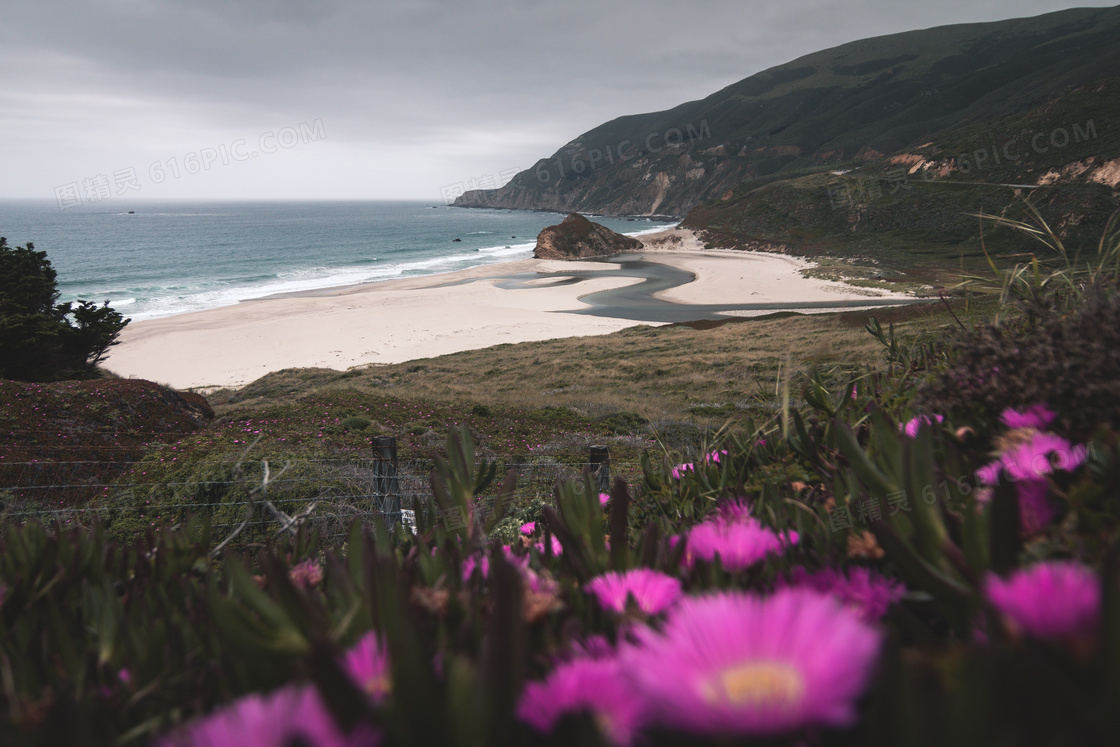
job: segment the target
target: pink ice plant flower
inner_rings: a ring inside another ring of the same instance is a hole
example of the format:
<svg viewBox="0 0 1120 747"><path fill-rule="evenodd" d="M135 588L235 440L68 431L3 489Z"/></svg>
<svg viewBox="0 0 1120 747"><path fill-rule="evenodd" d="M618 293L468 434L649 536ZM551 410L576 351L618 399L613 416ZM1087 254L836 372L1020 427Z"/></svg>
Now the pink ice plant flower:
<svg viewBox="0 0 1120 747"><path fill-rule="evenodd" d="M671 470L671 474L674 479L681 479L685 472L691 471L695 471L695 463L683 463L678 465ZM721 460L721 455L726 456L729 452L726 450L717 450L711 452L706 455L703 461L719 464Z"/></svg>
<svg viewBox="0 0 1120 747"><path fill-rule="evenodd" d="M752 512L752 507L749 499L745 497L741 497L736 499L723 502L718 505L717 510L719 517L724 520L729 521L737 521L744 520L750 517Z"/></svg>
<svg viewBox="0 0 1120 747"><path fill-rule="evenodd" d="M688 531L684 563L689 567L698 559L712 562L719 556L723 568L732 571L742 571L772 555L779 555L791 544L798 542L797 532L790 532L788 538L764 526L757 520L749 516L736 520L727 520L717 516L694 526Z"/></svg>
<svg viewBox="0 0 1120 747"><path fill-rule="evenodd" d="M911 419L904 424L900 424L899 430L904 432L906 436L912 439L917 437L920 427L944 422L944 416L937 414L931 416L927 415L920 415Z"/></svg>
<svg viewBox="0 0 1120 747"><path fill-rule="evenodd" d="M726 592L684 599L671 611L660 634L646 627L636 630L637 643L622 652L623 670L645 703L646 712L670 729L695 735L716 737L775 736L810 727L851 725L857 718L855 703L866 688L880 645L881 633L831 597L811 590L786 588L766 597L746 592Z"/></svg>
<svg viewBox="0 0 1120 747"><path fill-rule="evenodd" d="M345 670L359 687L375 702L381 702L391 691L391 678L390 661L387 650L380 638L373 630L363 636L345 655L342 663Z"/></svg>
<svg viewBox="0 0 1120 747"><path fill-rule="evenodd" d="M317 747L365 747L379 743L379 736L360 728L348 736L338 728L315 688L310 686L289 686L266 695L255 694L244 697L187 727L185 731L164 739L161 743L162 747L272 747L289 747L294 744L305 744Z"/></svg>
<svg viewBox="0 0 1120 747"><path fill-rule="evenodd" d="M611 499L610 495L607 493L599 493L599 502L601 507L605 507Z"/></svg>
<svg viewBox="0 0 1120 747"><path fill-rule="evenodd" d="M591 580L584 588L596 597L601 607L619 613L626 612L628 601L631 597L640 611L648 615L658 614L669 608L679 600L683 594L680 580L654 570L642 568L623 572L608 572Z"/></svg>
<svg viewBox="0 0 1120 747"><path fill-rule="evenodd" d="M520 532L525 535L531 535L535 532L536 528L536 522L528 522L521 525Z"/></svg>
<svg viewBox="0 0 1120 747"><path fill-rule="evenodd" d="M489 556L484 552L471 555L464 559L462 563L462 578L464 583L468 582L477 567L481 572L483 578L488 578L490 565ZM521 568L527 567L529 562L528 555L516 555L510 546L506 545L501 548L507 561Z"/></svg>
<svg viewBox="0 0 1120 747"><path fill-rule="evenodd" d="M831 595L847 607L855 611L866 622L878 621L884 616L891 605L901 599L905 593L905 586L900 582L885 577L868 568L860 566L849 568L846 572L840 569L828 568L811 573L799 566L791 572L792 586L806 588Z"/></svg>
<svg viewBox="0 0 1120 747"><path fill-rule="evenodd" d="M1082 447L1073 447L1069 441L1053 433L1037 433L1029 441L1018 446L1001 455L999 459L979 469L976 474L982 484L992 486L999 485L1002 476L1015 483L1020 506L1021 528L1026 534L1036 534L1056 516L1057 510L1048 499L1049 487L1045 477L1057 470L1072 471L1086 460L1086 449Z"/></svg>
<svg viewBox="0 0 1120 747"><path fill-rule="evenodd" d="M679 480L683 476L685 472L694 471L694 463L682 463L671 469L671 476L675 479Z"/></svg>
<svg viewBox="0 0 1120 747"><path fill-rule="evenodd" d="M1037 404L1024 411L1019 411L1012 409L1005 410L1000 417L1006 427L1013 429L1028 428L1042 429L1048 427L1057 415L1044 404Z"/></svg>
<svg viewBox="0 0 1120 747"><path fill-rule="evenodd" d="M985 586L986 594L996 608L1016 627L1028 635L1041 638L1075 638L1091 636L1096 632L1100 620L1101 600L1100 582L1093 570L1077 562L1065 561L1041 562L1029 568L1015 571L1006 580L989 573Z"/></svg>
<svg viewBox="0 0 1120 747"><path fill-rule="evenodd" d="M294 585L307 589L315 587L323 580L323 570L321 565L315 560L309 558L293 566L289 571L289 578Z"/></svg>
<svg viewBox="0 0 1120 747"><path fill-rule="evenodd" d="M996 461L978 471L983 483L994 485L998 484L1001 471L1013 482L1042 478L1056 471L1073 471L1086 460L1087 451L1084 446L1075 448L1067 439L1052 433L1037 433L1028 441L1006 452Z"/></svg>
<svg viewBox="0 0 1120 747"><path fill-rule="evenodd" d="M631 744L644 721L643 700L637 696L624 678L617 658L609 656L604 658L580 658L558 665L545 680L530 683L525 687L517 711L518 717L541 733L549 733L566 714L590 713L604 736L612 744L620 747Z"/></svg>
<svg viewBox="0 0 1120 747"><path fill-rule="evenodd" d="M554 556L560 556L563 552L563 548L562 544L555 535L552 535L550 542L551 549ZM543 541L536 543L534 547L535 547L541 555L545 554L545 545Z"/></svg>

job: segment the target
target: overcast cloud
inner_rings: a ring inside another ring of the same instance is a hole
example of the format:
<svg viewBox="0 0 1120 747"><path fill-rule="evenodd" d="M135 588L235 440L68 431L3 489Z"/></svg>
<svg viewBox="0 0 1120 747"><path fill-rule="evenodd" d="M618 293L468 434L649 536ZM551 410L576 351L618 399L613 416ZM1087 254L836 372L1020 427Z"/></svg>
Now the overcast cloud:
<svg viewBox="0 0 1120 747"><path fill-rule="evenodd" d="M808 53L871 36L934 26L1036 15L1071 6L1046 0L933 0L926 2L816 0L671 2L430 0L387 3L346 0L4 0L0 25L0 197L56 198L56 187L107 176L110 190L131 197L441 199L441 188L527 166L581 133L616 116L664 109L705 96L749 75ZM137 174L130 190L127 170Z"/></svg>

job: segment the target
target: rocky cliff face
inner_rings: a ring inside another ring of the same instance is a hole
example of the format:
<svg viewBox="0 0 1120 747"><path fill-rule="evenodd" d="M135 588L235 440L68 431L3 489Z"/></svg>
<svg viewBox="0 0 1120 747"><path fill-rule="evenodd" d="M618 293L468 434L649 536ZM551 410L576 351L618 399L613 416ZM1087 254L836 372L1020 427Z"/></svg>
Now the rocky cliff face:
<svg viewBox="0 0 1120 747"><path fill-rule="evenodd" d="M533 257L541 259L573 260L592 257L608 256L640 249L642 245L641 241L615 232L576 213L571 213L560 224L546 227L539 234Z"/></svg>

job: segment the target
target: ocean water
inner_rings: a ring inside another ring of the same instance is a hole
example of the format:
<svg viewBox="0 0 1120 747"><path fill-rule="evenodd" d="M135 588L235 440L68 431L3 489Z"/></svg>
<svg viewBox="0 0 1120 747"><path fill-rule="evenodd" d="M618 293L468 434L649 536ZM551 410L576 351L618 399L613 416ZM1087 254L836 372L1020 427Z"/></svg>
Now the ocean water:
<svg viewBox="0 0 1120 747"><path fill-rule="evenodd" d="M452 271L531 256L539 230L562 221L563 214L458 208L421 202L213 201L116 201L60 211L53 200L0 200L0 233L13 246L33 242L37 250L45 250L58 275L61 300L109 301L114 308L136 321L224 306L263 296ZM671 226L642 219L593 218L613 230L633 235Z"/></svg>

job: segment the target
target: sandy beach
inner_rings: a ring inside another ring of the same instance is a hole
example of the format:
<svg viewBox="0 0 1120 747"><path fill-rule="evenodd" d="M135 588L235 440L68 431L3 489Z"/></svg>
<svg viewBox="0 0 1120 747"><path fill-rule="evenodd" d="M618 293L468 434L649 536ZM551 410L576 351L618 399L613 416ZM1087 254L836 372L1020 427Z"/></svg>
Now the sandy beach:
<svg viewBox="0 0 1120 747"><path fill-rule="evenodd" d="M799 272L812 263L785 255L705 249L691 232L677 229L642 236L643 250L606 261L518 260L455 272L253 300L227 307L129 324L107 358L106 367L118 375L152 380L178 388L240 386L275 370L306 367L346 368L377 363L396 363L500 344L609 333L637 324L659 324L665 321L763 314L788 306L804 312L821 312L852 305L882 305L904 302L909 297L803 277Z"/></svg>

